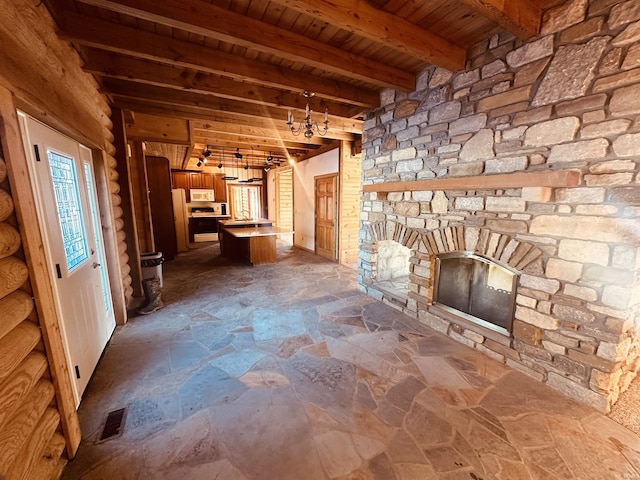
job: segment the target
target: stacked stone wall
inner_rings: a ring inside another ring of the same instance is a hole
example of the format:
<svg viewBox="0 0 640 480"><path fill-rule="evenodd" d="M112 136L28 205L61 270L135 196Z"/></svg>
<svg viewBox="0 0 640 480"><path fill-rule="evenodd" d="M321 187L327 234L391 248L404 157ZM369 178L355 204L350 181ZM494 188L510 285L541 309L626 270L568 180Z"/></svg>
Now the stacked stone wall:
<svg viewBox="0 0 640 480"><path fill-rule="evenodd" d="M472 189L365 193L361 213L359 279L362 290L368 290L375 267L376 241L385 238L408 244L403 238L412 238L410 297L404 311L442 332L602 410L607 410L636 375L639 355L640 246L640 1L573 0L547 13L540 36L524 43L509 35L497 35L470 50L466 69L457 73L430 66L418 76L418 89L410 94L389 90L382 92L381 106L365 119L363 142L363 184L374 184L445 178L478 177L477 187ZM541 255L521 270L512 337L498 338L478 328L438 314L428 303L433 252L429 250L428 235L458 226L512 240L540 251ZM581 174L578 186L483 189L481 178L487 175L577 169Z"/></svg>

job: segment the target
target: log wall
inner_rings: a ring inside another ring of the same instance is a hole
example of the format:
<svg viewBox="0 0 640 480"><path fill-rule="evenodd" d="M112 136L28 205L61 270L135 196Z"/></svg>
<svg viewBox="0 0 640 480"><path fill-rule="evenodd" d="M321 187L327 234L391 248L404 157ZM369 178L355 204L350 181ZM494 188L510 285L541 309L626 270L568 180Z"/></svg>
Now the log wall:
<svg viewBox="0 0 640 480"><path fill-rule="evenodd" d="M5 159L0 157L0 394L0 478L12 479L31 478L59 478L67 459L63 452L65 445L60 414L54 396L55 392L34 305L33 295L12 196L9 185Z"/></svg>
<svg viewBox="0 0 640 480"><path fill-rule="evenodd" d="M36 209L17 114L18 109L91 148L94 154L100 213L103 222L110 283L117 323L126 322L126 307L132 295L129 263L123 217L129 214L122 209L109 106L93 77L81 70L81 58L70 45L57 38L53 20L43 3L24 0L0 0L0 127L0 479L58 479L68 459L75 455L81 436L74 398L40 232L36 218Z"/></svg>

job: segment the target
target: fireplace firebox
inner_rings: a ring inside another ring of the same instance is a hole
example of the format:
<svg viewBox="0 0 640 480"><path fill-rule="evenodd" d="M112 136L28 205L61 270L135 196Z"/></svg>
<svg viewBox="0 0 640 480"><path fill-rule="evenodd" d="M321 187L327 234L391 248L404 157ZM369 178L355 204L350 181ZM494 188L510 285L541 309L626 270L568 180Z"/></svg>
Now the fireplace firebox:
<svg viewBox="0 0 640 480"><path fill-rule="evenodd" d="M434 291L434 304L452 313L490 329L510 336L513 321L518 274L510 269L478 254L464 251L440 254L436 256Z"/></svg>

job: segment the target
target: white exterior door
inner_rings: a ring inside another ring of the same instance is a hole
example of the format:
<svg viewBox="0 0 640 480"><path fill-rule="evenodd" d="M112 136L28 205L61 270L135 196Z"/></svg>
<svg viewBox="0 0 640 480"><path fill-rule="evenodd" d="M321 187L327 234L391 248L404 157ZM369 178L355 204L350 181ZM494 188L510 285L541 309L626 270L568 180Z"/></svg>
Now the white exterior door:
<svg viewBox="0 0 640 480"><path fill-rule="evenodd" d="M102 353L115 327L114 313L109 290L90 150L82 145L22 113L20 116L35 196L38 204L39 219L51 276L54 281L53 289L66 347L66 353L77 405L79 405L82 395Z"/></svg>

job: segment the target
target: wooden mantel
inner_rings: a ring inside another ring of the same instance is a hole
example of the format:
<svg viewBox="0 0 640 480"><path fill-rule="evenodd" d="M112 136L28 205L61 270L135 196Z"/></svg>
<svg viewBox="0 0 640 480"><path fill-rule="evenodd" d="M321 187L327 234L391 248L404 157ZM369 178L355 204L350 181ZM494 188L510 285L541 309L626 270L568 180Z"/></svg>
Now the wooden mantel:
<svg viewBox="0 0 640 480"><path fill-rule="evenodd" d="M401 182L393 182L363 185L363 192L427 191L444 190L468 190L491 189L500 189L530 187L572 187L580 185L580 172L576 170L568 170L564 171L524 172L455 178L442 178Z"/></svg>

